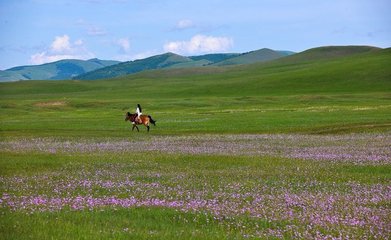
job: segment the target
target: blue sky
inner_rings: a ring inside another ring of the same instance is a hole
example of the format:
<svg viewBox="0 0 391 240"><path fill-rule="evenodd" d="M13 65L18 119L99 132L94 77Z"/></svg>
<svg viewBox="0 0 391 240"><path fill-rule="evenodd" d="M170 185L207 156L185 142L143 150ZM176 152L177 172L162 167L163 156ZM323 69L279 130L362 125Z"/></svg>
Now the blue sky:
<svg viewBox="0 0 391 240"><path fill-rule="evenodd" d="M95 58L125 61L138 59L170 51L186 56L218 52L244 52L264 48L279 50L289 50L298 52L314 47L330 45L370 45L384 48L391 47L391 0L331 0L327 1L305 0L186 0L27 0L0 0L0 69L3 70L14 66L40 64L67 58L86 59Z"/></svg>

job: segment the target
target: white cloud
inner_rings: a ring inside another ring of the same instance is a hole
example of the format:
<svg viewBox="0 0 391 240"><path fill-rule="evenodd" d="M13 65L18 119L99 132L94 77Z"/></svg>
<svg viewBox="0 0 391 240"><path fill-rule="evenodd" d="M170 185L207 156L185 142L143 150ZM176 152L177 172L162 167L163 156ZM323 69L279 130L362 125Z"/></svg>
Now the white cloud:
<svg viewBox="0 0 391 240"><path fill-rule="evenodd" d="M120 38L110 41L110 43L111 45L116 47L118 48L116 56L111 57L111 59L121 61L128 61L132 59L131 51L131 46L129 38Z"/></svg>
<svg viewBox="0 0 391 240"><path fill-rule="evenodd" d="M161 53L161 51L153 50L148 50L141 52L136 53L132 51L131 43L129 39L130 38L120 38L113 41L112 42L113 45L119 47L118 52L119 53L115 56L111 57L111 59L121 61L131 61L135 60L142 59Z"/></svg>
<svg viewBox="0 0 391 240"><path fill-rule="evenodd" d="M130 43L128 38L121 38L117 40L116 43L120 48L120 52L126 53L129 52L130 48Z"/></svg>
<svg viewBox="0 0 391 240"><path fill-rule="evenodd" d="M233 46L233 42L232 38L224 37L219 37L200 35L195 35L188 41L178 41L170 42L164 45L164 50L170 52L181 54L209 53L225 51L229 50Z"/></svg>
<svg viewBox="0 0 391 240"><path fill-rule="evenodd" d="M62 52L68 51L71 49L71 45L69 41L69 37L68 35L65 35L61 36L56 36L54 41L53 41L51 45L51 49L53 52L57 52L61 53Z"/></svg>
<svg viewBox="0 0 391 240"><path fill-rule="evenodd" d="M34 54L30 57L30 62L33 64L42 64L46 63L60 60L65 59L89 59L94 57L94 54L88 51L85 46L83 40L79 39L73 42L70 41L70 38L67 34L62 36L56 36L54 40L47 49L41 52Z"/></svg>

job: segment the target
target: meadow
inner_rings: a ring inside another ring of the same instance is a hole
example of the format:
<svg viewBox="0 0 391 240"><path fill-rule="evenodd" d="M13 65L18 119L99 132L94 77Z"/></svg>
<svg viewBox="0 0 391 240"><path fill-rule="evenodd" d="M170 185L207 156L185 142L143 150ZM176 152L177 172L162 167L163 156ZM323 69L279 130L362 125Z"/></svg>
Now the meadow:
<svg viewBox="0 0 391 240"><path fill-rule="evenodd" d="M313 60L305 54L268 63L220 68L216 67L151 71L113 79L90 81L25 81L0 84L0 157L0 239L260 239L389 239L391 235L391 70L388 66L391 61L390 49L386 49L358 54ZM132 132L130 124L124 121L126 111L133 112L137 103L158 122L148 134L143 126L139 132Z"/></svg>

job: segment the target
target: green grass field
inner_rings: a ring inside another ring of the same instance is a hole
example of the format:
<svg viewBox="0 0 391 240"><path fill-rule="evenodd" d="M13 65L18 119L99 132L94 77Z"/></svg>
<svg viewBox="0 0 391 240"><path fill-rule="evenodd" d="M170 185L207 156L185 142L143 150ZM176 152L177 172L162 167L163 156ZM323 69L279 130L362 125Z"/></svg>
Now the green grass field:
<svg viewBox="0 0 391 240"><path fill-rule="evenodd" d="M348 57L316 62L294 61L289 64L283 61L271 63L229 68L191 69L184 70L154 71L123 78L99 81L32 81L1 84L1 132L3 136L28 135L36 136L42 135L117 136L124 137L128 135L129 126L122 121L127 110L133 112L136 104L141 102L145 112L153 116L158 122L158 127L152 130L153 134L174 134L211 132L218 133L262 133L285 132L303 132L307 133L365 131L390 129L390 70L388 66L390 59L390 49L378 52L361 54Z"/></svg>
<svg viewBox="0 0 391 240"><path fill-rule="evenodd" d="M114 79L91 81L25 81L0 84L0 239L240 239L244 238L279 239L377 238L386 240L391 234L391 154L390 150L391 108L391 50L383 49L346 56L311 59L314 53L298 55L267 63L220 68L216 67L151 71ZM124 121L126 111L134 112L137 103L141 104L145 113L150 115L158 122L148 134L143 126L139 132L131 132L130 123Z"/></svg>

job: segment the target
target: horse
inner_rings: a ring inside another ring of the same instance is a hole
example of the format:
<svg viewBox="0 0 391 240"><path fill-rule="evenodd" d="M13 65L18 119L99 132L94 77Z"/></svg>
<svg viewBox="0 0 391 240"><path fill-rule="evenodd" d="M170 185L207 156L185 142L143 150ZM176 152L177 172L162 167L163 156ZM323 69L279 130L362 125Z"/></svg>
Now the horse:
<svg viewBox="0 0 391 240"><path fill-rule="evenodd" d="M140 115L139 119L140 117L141 123L137 118L137 113L131 114L130 112L127 112L126 116L125 114L125 121L129 121L128 120L132 123L133 127L132 126L132 131L133 131L135 127L139 133L139 127L138 129L137 125L143 125L147 127L147 131L149 132L150 128L150 123L152 123L155 127L156 125L156 121L152 119L153 118L149 115Z"/></svg>

